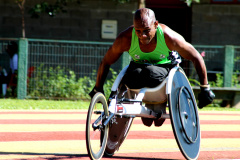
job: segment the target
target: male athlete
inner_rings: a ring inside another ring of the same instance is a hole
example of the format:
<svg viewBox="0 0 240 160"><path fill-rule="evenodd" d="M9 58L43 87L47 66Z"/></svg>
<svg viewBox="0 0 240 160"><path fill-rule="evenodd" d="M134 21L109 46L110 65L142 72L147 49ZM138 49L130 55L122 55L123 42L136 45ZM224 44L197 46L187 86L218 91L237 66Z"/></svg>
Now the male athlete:
<svg viewBox="0 0 240 160"><path fill-rule="evenodd" d="M177 61L181 61L179 54L184 58L192 61L199 77L201 85L200 84L201 91L198 97L199 103L198 107L202 108L212 102L215 96L213 92L210 89L208 82L206 67L203 59L197 50L180 35L165 25L160 23L156 20L154 12L150 9L146 8L141 8L136 11L134 17L134 24L119 34L113 44L109 49L102 60L98 70L96 82L95 86L89 94L92 98L96 92L103 92L103 86L111 65L117 61L124 51L128 51L133 60L130 64L122 80L129 88L136 89L146 87L154 87L160 84L168 74L170 70Z"/></svg>

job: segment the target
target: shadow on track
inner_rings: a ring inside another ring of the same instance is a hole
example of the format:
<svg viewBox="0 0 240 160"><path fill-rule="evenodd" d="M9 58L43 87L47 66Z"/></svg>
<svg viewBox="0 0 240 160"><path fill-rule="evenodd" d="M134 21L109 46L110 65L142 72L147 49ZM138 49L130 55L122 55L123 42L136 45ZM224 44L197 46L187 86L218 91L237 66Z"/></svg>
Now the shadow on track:
<svg viewBox="0 0 240 160"><path fill-rule="evenodd" d="M103 158L107 159L111 160L109 159L113 160L111 159L115 160L119 160L117 159L121 160L125 160L123 159L130 160L177 160L175 159L165 159L159 158L161 159L157 158L153 158L139 157L131 157L123 156L125 157L121 156L114 156L112 157L105 157Z"/></svg>
<svg viewBox="0 0 240 160"><path fill-rule="evenodd" d="M43 156L52 156L54 157L49 157L49 158L47 157L41 159L54 160L68 159L72 159L84 157L88 157L88 154L75 154L59 153L41 153L25 152L0 152L0 155L17 155L21 156L26 155L38 156L36 155ZM27 159L29 158L25 158L23 159Z"/></svg>
<svg viewBox="0 0 240 160"><path fill-rule="evenodd" d="M17 155L21 156L26 155L39 156L53 156L51 157L39 157L39 160L60 160L62 159L67 160L65 159L73 160L82 158L87 159L89 159L88 154L76 154L58 153L42 153L24 152L0 152L0 155ZM175 159L167 159L159 158L161 159L155 158L138 157L122 156L115 156L111 157L104 157L101 159L110 160L177 160ZM24 160L30 159L32 158L24 158Z"/></svg>

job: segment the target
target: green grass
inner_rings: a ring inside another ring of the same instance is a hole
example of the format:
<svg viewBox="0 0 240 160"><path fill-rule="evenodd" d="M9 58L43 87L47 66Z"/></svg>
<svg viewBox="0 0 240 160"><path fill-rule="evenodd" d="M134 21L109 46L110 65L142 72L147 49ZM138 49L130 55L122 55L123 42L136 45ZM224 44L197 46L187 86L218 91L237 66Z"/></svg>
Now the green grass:
<svg viewBox="0 0 240 160"><path fill-rule="evenodd" d="M81 101L59 100L30 100L8 99L0 99L0 109L5 110L44 110L48 109L53 110L69 110L84 109L88 109L90 102L91 101ZM204 109L199 109L199 111L240 111L240 109L234 108L226 108L217 106L213 106L209 105L209 106L202 108Z"/></svg>
<svg viewBox="0 0 240 160"><path fill-rule="evenodd" d="M204 109L199 109L199 111L240 111L240 109L238 108L233 108L219 107L214 107L208 106L206 107L202 108Z"/></svg>
<svg viewBox="0 0 240 160"><path fill-rule="evenodd" d="M49 109L62 110L66 110L73 109L71 110L78 109L87 109L89 106L90 102L88 101L70 101L64 100L59 101L55 100L28 100L10 99L0 99L0 109L9 110L40 110Z"/></svg>

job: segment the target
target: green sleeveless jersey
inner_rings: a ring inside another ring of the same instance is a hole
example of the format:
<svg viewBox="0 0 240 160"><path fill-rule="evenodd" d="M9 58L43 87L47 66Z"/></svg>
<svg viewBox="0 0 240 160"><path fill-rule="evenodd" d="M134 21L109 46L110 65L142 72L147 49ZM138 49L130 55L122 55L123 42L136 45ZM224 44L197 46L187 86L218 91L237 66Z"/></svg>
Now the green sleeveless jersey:
<svg viewBox="0 0 240 160"><path fill-rule="evenodd" d="M157 39L157 44L155 50L151 52L142 52L139 45L139 40L135 32L135 30L133 27L132 35L131 46L129 51L128 51L134 62L141 64L162 64L171 63L171 61L166 58L168 57L170 51L165 42L164 34L162 29L160 25L158 25L156 33Z"/></svg>

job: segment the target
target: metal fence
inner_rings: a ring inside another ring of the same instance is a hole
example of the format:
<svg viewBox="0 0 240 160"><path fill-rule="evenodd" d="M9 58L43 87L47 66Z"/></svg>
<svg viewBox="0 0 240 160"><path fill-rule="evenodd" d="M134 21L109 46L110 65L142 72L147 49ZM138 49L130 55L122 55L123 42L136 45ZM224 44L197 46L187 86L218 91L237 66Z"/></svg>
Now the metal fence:
<svg viewBox="0 0 240 160"><path fill-rule="evenodd" d="M73 71L76 73L77 77L90 76L94 69L96 70L102 58L111 44L109 43L101 43L87 42L65 41L57 41L37 40L29 39L29 45L28 66L30 67L32 66L37 67L42 66L45 68L50 68L50 67L54 68L58 67Z"/></svg>
<svg viewBox="0 0 240 160"><path fill-rule="evenodd" d="M236 46L235 49L234 53L235 51L234 61L234 72L237 72L237 74L240 74L239 71L240 73L240 46Z"/></svg>
<svg viewBox="0 0 240 160"><path fill-rule="evenodd" d="M197 49L200 54L202 54L204 60L207 68L208 77L209 81L215 81L216 79L216 73L223 73L224 69L224 65L225 47L223 46L216 46L198 45L193 46ZM189 68L185 68L188 74L188 77L194 79L199 80L194 67L192 63L188 61L190 66Z"/></svg>
<svg viewBox="0 0 240 160"><path fill-rule="evenodd" d="M27 67L29 72L34 66L34 74L38 74L38 72L49 72L55 70L53 69L59 67L64 70L64 74L68 75L70 70L75 72L77 78L86 76L91 77L94 70L97 70L101 60L107 51L109 47L113 43L105 42L88 42L74 41L52 40L28 39L28 50ZM209 81L216 79L216 73L224 73L224 69L225 51L225 46L217 46L195 45L195 47L200 53L205 52L204 58L208 71ZM9 41L16 41L19 39L0 39L0 65L4 66L9 71L9 58L5 50L7 45ZM192 63L184 59L183 67L187 74L190 78L198 80L198 77L196 73ZM123 55L117 63L112 66L113 69L118 72L130 61L130 57L126 54ZM234 46L235 55L234 72L240 70L240 51L240 47ZM36 89L33 84L32 87L28 86L27 89L27 95Z"/></svg>
<svg viewBox="0 0 240 160"><path fill-rule="evenodd" d="M47 79L43 77L44 73L41 72L48 72L47 77L51 76L49 75L59 74L59 72L64 72L65 75L70 76L70 71L73 71L76 76L76 80L82 77L88 77L92 79L96 78L96 73L99 65L103 57L112 43L106 42L89 42L71 41L41 40L29 39L28 69L34 68L34 74L30 76L42 75L41 82L45 85L45 90L47 87L51 87L46 81ZM125 64L123 55L112 67L116 72L120 71ZM36 83L40 84L39 82L32 82L27 89L27 93L28 95L38 88ZM44 90L44 88L40 89Z"/></svg>

